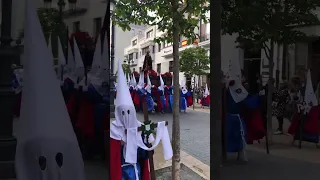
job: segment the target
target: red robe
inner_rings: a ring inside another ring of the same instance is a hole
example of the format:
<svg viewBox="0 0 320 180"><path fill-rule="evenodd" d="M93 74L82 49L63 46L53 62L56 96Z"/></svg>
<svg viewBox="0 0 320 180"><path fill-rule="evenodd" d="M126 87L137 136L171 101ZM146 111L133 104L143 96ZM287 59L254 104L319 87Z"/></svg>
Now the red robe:
<svg viewBox="0 0 320 180"><path fill-rule="evenodd" d="M89 101L88 100L85 94L86 93L82 93L81 98L81 102L77 117L76 128L87 138L93 139L95 136L95 131L94 112L94 104Z"/></svg>
<svg viewBox="0 0 320 180"><path fill-rule="evenodd" d="M192 96L186 96L187 106L188 107L192 106L193 105L193 101Z"/></svg>
<svg viewBox="0 0 320 180"><path fill-rule="evenodd" d="M264 127L262 116L260 109L259 108L257 109L247 109L244 115L244 119L246 124L247 130L247 143L252 145L253 141L262 139L265 136L266 132L265 128Z"/></svg>
<svg viewBox="0 0 320 180"><path fill-rule="evenodd" d="M319 110L320 110L319 106L316 107L312 107L309 113L308 118L305 123L303 130L305 132L312 135L320 135L318 127L319 121ZM293 118L293 120L288 130L288 133L292 135L295 135L297 128L298 128L300 115L297 113L296 113Z"/></svg>
<svg viewBox="0 0 320 180"><path fill-rule="evenodd" d="M122 176L121 159L121 141L120 141L110 138L110 180L122 180ZM141 168L141 176L142 176L141 180L150 180L150 174L148 164L148 160L145 160L142 165Z"/></svg>

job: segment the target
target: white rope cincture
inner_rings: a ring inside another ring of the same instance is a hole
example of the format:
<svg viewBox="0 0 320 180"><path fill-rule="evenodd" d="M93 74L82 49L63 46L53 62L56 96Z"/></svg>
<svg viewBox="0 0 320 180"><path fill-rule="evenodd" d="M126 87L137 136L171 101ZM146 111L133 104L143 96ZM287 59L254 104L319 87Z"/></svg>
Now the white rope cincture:
<svg viewBox="0 0 320 180"><path fill-rule="evenodd" d="M312 107L313 106L311 106L307 103L305 101L300 104L297 104L298 112L298 113L302 113L301 112L305 115L310 112L310 111Z"/></svg>

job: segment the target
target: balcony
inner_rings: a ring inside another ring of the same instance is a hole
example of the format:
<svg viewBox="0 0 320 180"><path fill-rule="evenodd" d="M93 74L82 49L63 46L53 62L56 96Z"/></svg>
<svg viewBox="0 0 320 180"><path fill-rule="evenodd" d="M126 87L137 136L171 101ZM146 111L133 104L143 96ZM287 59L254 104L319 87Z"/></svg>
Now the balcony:
<svg viewBox="0 0 320 180"><path fill-rule="evenodd" d="M198 45L203 47L208 48L210 47L210 33L200 36L200 41Z"/></svg>
<svg viewBox="0 0 320 180"><path fill-rule="evenodd" d="M173 56L173 47L172 45L170 46L163 48L161 52L163 53L162 56L163 57L168 58ZM196 47L198 45L196 44L185 45L185 43L184 42L180 42L179 47L179 53L188 48Z"/></svg>
<svg viewBox="0 0 320 180"><path fill-rule="evenodd" d="M88 0L79 0L75 3L77 4L71 4L66 3L66 5L65 9L63 13L64 18L68 18L76 16L80 16L86 13L88 9L89 5L90 5Z"/></svg>

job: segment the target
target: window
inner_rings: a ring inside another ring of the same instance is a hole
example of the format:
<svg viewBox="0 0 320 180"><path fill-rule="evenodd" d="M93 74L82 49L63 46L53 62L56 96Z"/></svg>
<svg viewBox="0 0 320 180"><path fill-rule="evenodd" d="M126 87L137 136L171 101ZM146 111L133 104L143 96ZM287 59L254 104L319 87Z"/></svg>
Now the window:
<svg viewBox="0 0 320 180"><path fill-rule="evenodd" d="M155 53L155 45L153 45L152 48L152 53Z"/></svg>
<svg viewBox="0 0 320 180"><path fill-rule="evenodd" d="M161 73L161 63L157 64L157 72L160 73Z"/></svg>
<svg viewBox="0 0 320 180"><path fill-rule="evenodd" d="M133 53L131 53L130 55L129 53L128 60L130 63L133 59Z"/></svg>
<svg viewBox="0 0 320 180"><path fill-rule="evenodd" d="M94 37L97 37L100 33L100 32L102 25L102 19L100 16L99 18L95 18L94 21L94 25L93 29Z"/></svg>
<svg viewBox="0 0 320 180"><path fill-rule="evenodd" d="M80 30L80 21L77 21L73 23L73 32L79 32Z"/></svg>
<svg viewBox="0 0 320 180"><path fill-rule="evenodd" d="M143 71L142 70L142 67L139 67L139 72Z"/></svg>
<svg viewBox="0 0 320 180"><path fill-rule="evenodd" d="M142 49L142 55L144 55L149 51L149 47L146 47Z"/></svg>
<svg viewBox="0 0 320 180"><path fill-rule="evenodd" d="M138 45L137 44L137 40L136 38L133 42L132 40L132 46Z"/></svg>
<svg viewBox="0 0 320 180"><path fill-rule="evenodd" d="M162 51L161 50L161 43L159 43L158 46L158 52Z"/></svg>
<svg viewBox="0 0 320 180"><path fill-rule="evenodd" d="M153 30L151 30L146 33L146 38L151 38L153 35Z"/></svg>
<svg viewBox="0 0 320 180"><path fill-rule="evenodd" d="M139 55L137 51L136 56L136 58L137 60Z"/></svg>
<svg viewBox="0 0 320 180"><path fill-rule="evenodd" d="M173 72L173 61L169 61L169 72Z"/></svg>

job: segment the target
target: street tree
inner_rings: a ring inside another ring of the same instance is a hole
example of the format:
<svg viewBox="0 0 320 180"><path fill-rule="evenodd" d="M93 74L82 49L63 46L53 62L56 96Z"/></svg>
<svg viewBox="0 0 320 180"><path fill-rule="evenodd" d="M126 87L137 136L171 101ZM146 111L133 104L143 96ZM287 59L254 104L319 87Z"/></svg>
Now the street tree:
<svg viewBox="0 0 320 180"><path fill-rule="evenodd" d="M208 74L208 70L210 70L209 63L210 65L210 60L208 55L207 54L207 50L199 46L196 46L198 47L185 49L180 55L180 71L184 73L186 77L190 77L191 78L194 76L198 76L200 80L200 75L204 75ZM200 87L200 81L198 81L198 87Z"/></svg>
<svg viewBox="0 0 320 180"><path fill-rule="evenodd" d="M179 40L181 36L185 37L188 41L189 44L193 43L197 37L195 30L198 26L199 21L201 18L204 22L208 22L208 18L204 14L210 9L208 0L152 0L120 0L116 1L112 19L115 24L119 26L124 30L130 30L130 24L144 25L157 26L157 30L164 32L163 36L155 38L155 42L159 43L164 42L173 44L173 60L174 64L173 68L174 84L174 96L173 119L173 128L172 132L173 136L172 138L173 144L174 155L172 163L172 180L180 180L180 134L179 111L179 98L178 94L180 94L179 83Z"/></svg>
<svg viewBox="0 0 320 180"><path fill-rule="evenodd" d="M302 41L306 39L307 35L297 29L302 26L319 25L319 20L314 11L319 4L317 0L300 1L280 0L232 0L223 2L222 19L222 28L224 34L239 34L236 41L243 47L249 47L261 49L264 51L269 65L269 82L271 82L273 78L274 56L273 57L275 44L281 45L294 43L298 41ZM271 131L272 124L271 107L272 95L274 87L273 83L268 83L268 110L267 108L268 133L269 141L272 142Z"/></svg>
<svg viewBox="0 0 320 180"><path fill-rule="evenodd" d="M127 76L131 74L131 72L129 64L122 64L122 67L126 77L129 77Z"/></svg>

